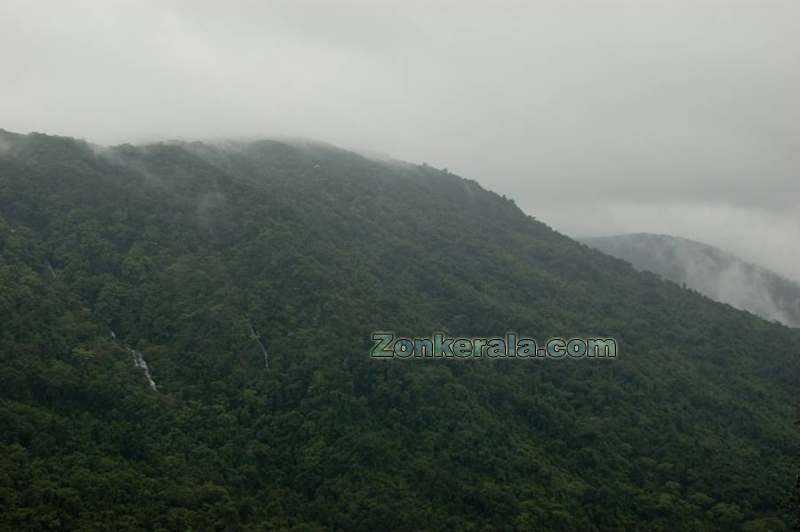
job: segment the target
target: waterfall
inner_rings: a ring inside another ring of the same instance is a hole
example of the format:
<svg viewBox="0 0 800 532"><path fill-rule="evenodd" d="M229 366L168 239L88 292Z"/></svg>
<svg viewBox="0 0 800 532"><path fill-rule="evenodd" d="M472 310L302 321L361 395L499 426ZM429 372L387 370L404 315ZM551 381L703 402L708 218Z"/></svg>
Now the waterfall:
<svg viewBox="0 0 800 532"><path fill-rule="evenodd" d="M261 350L264 357L265 365L266 369L270 369L268 353L260 338L256 333L253 327L251 322L249 320L247 321L250 332L250 337L255 340L258 344Z"/></svg>
<svg viewBox="0 0 800 532"><path fill-rule="evenodd" d="M157 392L157 387L155 382L152 377L147 363L140 352L131 348L127 348L132 355L134 361L134 365L142 370L148 382L151 389Z"/></svg>
<svg viewBox="0 0 800 532"><path fill-rule="evenodd" d="M52 277L56 277L56 273L49 260L45 260L45 265L47 268Z"/></svg>

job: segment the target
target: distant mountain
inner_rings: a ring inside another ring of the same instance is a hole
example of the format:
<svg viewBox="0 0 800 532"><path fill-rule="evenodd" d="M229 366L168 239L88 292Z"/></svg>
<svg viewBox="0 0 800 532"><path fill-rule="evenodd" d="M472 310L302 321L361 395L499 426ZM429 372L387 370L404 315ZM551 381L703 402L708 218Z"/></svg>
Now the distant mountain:
<svg viewBox="0 0 800 532"><path fill-rule="evenodd" d="M713 299L750 312L766 319L778 321L793 327L800 327L800 285L773 272L745 261L732 254L706 244L678 237L645 233L638 233L604 237L578 239L596 249L629 262L638 269L656 273L667 279L697 291Z"/></svg>
<svg viewBox="0 0 800 532"><path fill-rule="evenodd" d="M699 295L561 235L478 183L425 165L376 160L313 142L164 143L102 147L68 138L0 132L0 530L111 530L440 531L785 530L784 501L794 481L800 436L794 426L800 359L800 331L771 323ZM620 349L615 359L372 359L370 333L382 330L417 338L440 330L455 336L493 336L512 331L537 338L599 336L616 338Z"/></svg>

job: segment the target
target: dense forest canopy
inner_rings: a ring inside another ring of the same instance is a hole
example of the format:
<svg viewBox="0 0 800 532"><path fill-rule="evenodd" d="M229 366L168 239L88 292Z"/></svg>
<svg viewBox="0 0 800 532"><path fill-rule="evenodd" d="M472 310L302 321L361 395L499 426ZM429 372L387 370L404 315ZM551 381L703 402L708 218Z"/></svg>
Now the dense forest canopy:
<svg viewBox="0 0 800 532"><path fill-rule="evenodd" d="M100 147L69 138L0 132L0 528L7 530L475 530L782 530L788 524L783 505L793 482L800 441L793 426L800 333L710 300L561 235L473 181L424 165L373 160L329 146L311 142L169 143ZM612 336L620 343L615 360L375 360L368 357L371 331L388 330L412 337L439 331L472 337L516 331L543 340L552 336Z"/></svg>

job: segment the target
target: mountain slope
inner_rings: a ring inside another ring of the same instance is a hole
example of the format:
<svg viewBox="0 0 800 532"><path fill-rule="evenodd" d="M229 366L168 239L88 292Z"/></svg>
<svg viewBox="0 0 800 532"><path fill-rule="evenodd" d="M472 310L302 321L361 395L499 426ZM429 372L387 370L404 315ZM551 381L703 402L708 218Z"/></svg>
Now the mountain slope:
<svg viewBox="0 0 800 532"><path fill-rule="evenodd" d="M268 141L220 145L177 143L102 148L59 136L2 134L0 145L0 320L0 438L2 526L9 529L152 529L385 530L694 530L781 529L781 505L791 483L799 441L792 425L798 370L798 333L701 297L562 236L474 182L424 166L373 161L329 146ZM500 335L510 330L535 336L614 336L621 349L615 360L373 360L367 356L375 329L422 337L442 329L453 335ZM158 387L153 391L127 349L140 351ZM269 355L268 369L253 331Z"/></svg>
<svg viewBox="0 0 800 532"><path fill-rule="evenodd" d="M603 252L632 263L636 268L656 273L667 279L686 286L716 300L753 313L769 320L776 320L793 327L800 327L800 285L765 269L746 262L731 254L709 245L677 237L642 233L579 239L584 243Z"/></svg>

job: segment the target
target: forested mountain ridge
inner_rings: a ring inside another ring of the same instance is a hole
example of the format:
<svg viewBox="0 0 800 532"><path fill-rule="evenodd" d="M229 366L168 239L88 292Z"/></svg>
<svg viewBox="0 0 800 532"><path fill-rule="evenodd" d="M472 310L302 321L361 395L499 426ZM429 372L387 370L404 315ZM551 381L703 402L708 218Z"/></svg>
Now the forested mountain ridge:
<svg viewBox="0 0 800 532"><path fill-rule="evenodd" d="M219 144L185 143L99 147L69 138L1 132L0 147L0 527L10 530L190 530L779 530L784 526L782 504L792 484L799 442L792 423L798 373L798 332L716 303L560 235L476 183L426 166L380 162L322 144L267 141ZM615 360L374 360L367 357L374 329L419 336L441 330L457 336L499 335L512 330L543 340L551 336L613 335L621 346ZM159 387L153 392L127 348L142 352ZM269 369L250 327L268 350Z"/></svg>
<svg viewBox="0 0 800 532"><path fill-rule="evenodd" d="M579 240L603 252L632 263L636 268L656 273L667 279L695 290L711 298L751 312L766 319L779 321L789 326L800 327L800 285L775 273L741 259L732 254L706 244L673 236L641 233L603 237L583 238Z"/></svg>

